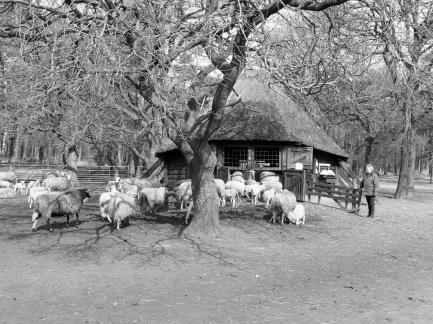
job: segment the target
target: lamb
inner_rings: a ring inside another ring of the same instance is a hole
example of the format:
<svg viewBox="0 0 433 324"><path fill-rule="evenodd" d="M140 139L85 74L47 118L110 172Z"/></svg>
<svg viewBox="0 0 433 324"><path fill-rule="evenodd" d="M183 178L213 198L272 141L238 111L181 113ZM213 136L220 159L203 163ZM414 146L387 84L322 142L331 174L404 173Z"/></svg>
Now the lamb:
<svg viewBox="0 0 433 324"><path fill-rule="evenodd" d="M29 208L32 208L32 206L36 200L37 197L42 194L46 194L50 193L50 190L44 187L31 187L28 193L29 194L28 197Z"/></svg>
<svg viewBox="0 0 433 324"><path fill-rule="evenodd" d="M69 216L76 215L76 224L79 225L79 212L85 199L91 197L87 189L75 189L77 190L72 190L59 194L45 194L38 196L35 202L34 212L32 216L33 224L32 231L35 231L38 219L43 215L45 218L50 228L51 233L53 230L51 222L51 217L67 216L67 225L69 228Z"/></svg>
<svg viewBox="0 0 433 324"><path fill-rule="evenodd" d="M252 202L255 206L257 203L258 198L260 198L261 194L265 189L265 186L263 185L255 184L257 185L252 185L251 192L251 196Z"/></svg>
<svg viewBox="0 0 433 324"><path fill-rule="evenodd" d="M15 184L14 186L14 190L17 194L18 190L20 194L23 195L26 189L26 186L24 181L20 181L20 182Z"/></svg>
<svg viewBox="0 0 433 324"><path fill-rule="evenodd" d="M214 182L217 190L218 196L222 197L221 196L222 189L223 190L225 190L225 184L223 180L219 179L213 179Z"/></svg>
<svg viewBox="0 0 433 324"><path fill-rule="evenodd" d="M226 204L226 199L229 198L232 204L232 208L236 208L237 206L237 202L239 198L239 192L234 189L227 189L221 192L221 200L222 206L225 206Z"/></svg>
<svg viewBox="0 0 433 324"><path fill-rule="evenodd" d="M266 204L266 208L269 208L269 205L272 200L274 197L276 193L276 190L274 189L268 189L263 192L262 197L264 201Z"/></svg>
<svg viewBox="0 0 433 324"><path fill-rule="evenodd" d="M135 199L123 193L117 192L112 192L108 193L103 193L110 198L102 201L100 197L100 205L101 217L106 218L111 222L113 222L113 225L117 227L117 230L120 230L120 225L123 220L128 220L128 223L131 216L137 213L137 205Z"/></svg>
<svg viewBox="0 0 433 324"><path fill-rule="evenodd" d="M12 188L0 188L0 199L3 198L12 198L16 197L16 193L14 189Z"/></svg>
<svg viewBox="0 0 433 324"><path fill-rule="evenodd" d="M167 205L168 191L166 187L159 188L143 188L140 192L138 198L138 204L143 211L145 206L148 206L152 212L159 207L166 207Z"/></svg>
<svg viewBox="0 0 433 324"><path fill-rule="evenodd" d="M70 182L71 178L69 174L65 176L67 177L49 177L42 181L42 186L51 190L65 191L66 190L70 188Z"/></svg>
<svg viewBox="0 0 433 324"><path fill-rule="evenodd" d="M183 206L191 199L192 195L192 193L191 180L187 180L183 182L179 185L179 186L176 193L177 193L177 197L180 203L180 209L183 210Z"/></svg>
<svg viewBox="0 0 433 324"><path fill-rule="evenodd" d="M16 177L15 173L12 171L8 171L4 172L0 172L0 180L6 181L10 182L15 183L17 178Z"/></svg>
<svg viewBox="0 0 433 324"><path fill-rule="evenodd" d="M123 179L118 182L117 187L116 189L121 192L127 194L129 191L129 195L133 194L132 196L137 195L139 190L137 185L133 185L127 182Z"/></svg>
<svg viewBox="0 0 433 324"><path fill-rule="evenodd" d="M3 180L0 180L0 188L13 188L14 184L11 182Z"/></svg>
<svg viewBox="0 0 433 324"><path fill-rule="evenodd" d="M30 181L28 185L27 186L26 190L26 194L29 194L29 190L34 187L41 187L42 183L42 181L38 179L39 180L34 181Z"/></svg>
<svg viewBox="0 0 433 324"><path fill-rule="evenodd" d="M288 216L289 212L292 212L296 207L297 203L295 194L287 190L283 190L276 193L272 201L270 206L272 214L272 222L275 223L277 215L282 214L281 219L281 224L284 225L284 219Z"/></svg>
<svg viewBox="0 0 433 324"><path fill-rule="evenodd" d="M294 223L296 225L305 224L305 209L303 205L301 204L297 204L294 210L289 212L288 211L288 215L286 215L290 222Z"/></svg>
<svg viewBox="0 0 433 324"><path fill-rule="evenodd" d="M107 219L111 222L113 222L112 221L108 212L107 207L109 203L114 194L121 193L117 190L115 185L111 185L109 192L105 192L101 194L99 199L100 213L102 218Z"/></svg>
<svg viewBox="0 0 433 324"><path fill-rule="evenodd" d="M228 181L225 186L226 190L228 189L232 189L237 191L239 196L245 195L244 194L245 190L245 185L243 182L235 181Z"/></svg>

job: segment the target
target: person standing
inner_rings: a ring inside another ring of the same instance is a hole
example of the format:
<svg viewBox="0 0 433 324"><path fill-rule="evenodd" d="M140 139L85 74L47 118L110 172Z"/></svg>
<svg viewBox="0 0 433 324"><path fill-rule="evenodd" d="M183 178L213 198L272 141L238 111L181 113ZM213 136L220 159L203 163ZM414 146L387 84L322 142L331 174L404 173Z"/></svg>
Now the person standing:
<svg viewBox="0 0 433 324"><path fill-rule="evenodd" d="M366 199L368 207L368 218L374 218L375 208L375 197L377 193L377 189L379 185L379 179L376 173L374 173L374 168L370 163L366 167L366 173L360 184L360 188L363 189Z"/></svg>

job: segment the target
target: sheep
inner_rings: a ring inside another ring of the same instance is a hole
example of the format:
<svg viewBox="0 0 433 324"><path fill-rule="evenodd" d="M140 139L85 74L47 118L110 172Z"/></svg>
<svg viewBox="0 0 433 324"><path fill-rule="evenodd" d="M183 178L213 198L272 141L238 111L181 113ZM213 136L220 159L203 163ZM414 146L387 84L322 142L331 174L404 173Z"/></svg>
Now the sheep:
<svg viewBox="0 0 433 324"><path fill-rule="evenodd" d="M258 182L252 179L249 179L245 181L245 184L248 185L253 185L258 183Z"/></svg>
<svg viewBox="0 0 433 324"><path fill-rule="evenodd" d="M223 208L226 204L226 199L229 198L232 204L232 208L236 208L237 206L237 202L239 198L239 194L237 190L233 189L227 189L221 192L221 201Z"/></svg>
<svg viewBox="0 0 433 324"><path fill-rule="evenodd" d="M110 222L111 223L112 221L109 214L107 209L106 208L112 196L120 192L117 190L115 185L111 185L110 188L109 192L105 192L101 194L99 199L100 213L102 218L105 219L107 218Z"/></svg>
<svg viewBox="0 0 433 324"><path fill-rule="evenodd" d="M100 201L100 205L101 217L106 218L116 226L119 231L121 222L127 219L129 223L130 216L131 216L137 213L137 203L135 199L123 193L117 192L111 192L105 197L110 197L102 202Z"/></svg>
<svg viewBox="0 0 433 324"><path fill-rule="evenodd" d="M0 172L0 180L12 182L12 183L16 183L16 178L17 180L15 173L12 171L8 171L4 172Z"/></svg>
<svg viewBox="0 0 433 324"><path fill-rule="evenodd" d="M214 182L217 190L218 196L222 196L221 195L222 190L225 190L225 184L223 180L219 179L213 179Z"/></svg>
<svg viewBox="0 0 433 324"><path fill-rule="evenodd" d="M91 197L87 189L75 189L57 195L55 194L44 194L37 197L35 203L34 212L32 216L33 224L32 231L36 231L36 225L39 218L44 215L46 221L50 228L51 233L53 230L51 222L51 217L66 216L67 218L67 225L69 228L69 216L76 215L76 224L79 225L79 212L85 199Z"/></svg>
<svg viewBox="0 0 433 324"><path fill-rule="evenodd" d="M255 184L257 185L252 185L251 192L251 196L252 202L255 206L257 203L258 198L260 198L261 194L265 189L265 186L263 185Z"/></svg>
<svg viewBox="0 0 433 324"><path fill-rule="evenodd" d="M123 179L118 182L116 189L121 192L127 194L125 193L131 192L136 194L134 195L137 195L139 190L138 186L131 184L127 182Z"/></svg>
<svg viewBox="0 0 433 324"><path fill-rule="evenodd" d="M20 194L23 195L26 189L26 186L24 181L20 181L20 182L15 184L14 186L14 190L17 194L18 190Z"/></svg>
<svg viewBox="0 0 433 324"><path fill-rule="evenodd" d="M67 177L49 177L42 181L42 186L51 190L65 191L66 189L70 188L70 182L71 178L69 174L65 176Z"/></svg>
<svg viewBox="0 0 433 324"><path fill-rule="evenodd" d="M42 181L39 179L35 181L30 181L27 186L26 190L26 194L29 194L29 190L34 187L40 187L42 185Z"/></svg>
<svg viewBox="0 0 433 324"><path fill-rule="evenodd" d="M261 181L261 184L264 185L265 189L265 191L268 190L273 189L277 191L279 191L283 190L283 186L281 182L265 181Z"/></svg>
<svg viewBox="0 0 433 324"><path fill-rule="evenodd" d="M260 177L260 181L262 181L266 178L270 176L276 176L276 174L274 172L270 171L263 171L262 173L261 171Z"/></svg>
<svg viewBox="0 0 433 324"><path fill-rule="evenodd" d="M29 208L32 208L32 206L34 203L37 197L42 194L46 194L50 193L50 190L44 187L32 187L31 189L30 187L28 194L29 194L28 197Z"/></svg>
<svg viewBox="0 0 433 324"><path fill-rule="evenodd" d="M272 214L272 222L275 223L277 215L282 214L281 219L281 224L284 225L284 219L288 216L289 212L293 211L296 207L297 203L295 194L287 190L283 190L276 193L272 201L270 206Z"/></svg>
<svg viewBox="0 0 433 324"><path fill-rule="evenodd" d="M266 208L269 208L269 205L272 200L274 197L276 193L276 190L272 188L271 189L265 190L262 195L262 197L264 201L266 204Z"/></svg>
<svg viewBox="0 0 433 324"><path fill-rule="evenodd" d="M14 189L12 188L0 188L0 199L3 198L12 198L16 197L16 193Z"/></svg>
<svg viewBox="0 0 433 324"><path fill-rule="evenodd" d="M303 205L298 203L293 211L289 211L287 215L286 215L290 222L294 223L296 225L305 224L305 209Z"/></svg>
<svg viewBox="0 0 433 324"><path fill-rule="evenodd" d="M148 206L152 212L159 207L166 207L167 205L168 191L166 187L159 188L143 188L140 192L138 198L138 204L143 211L145 206Z"/></svg>
<svg viewBox="0 0 433 324"><path fill-rule="evenodd" d="M183 206L191 199L192 195L192 193L191 180L187 180L183 182L179 185L179 186L176 193L177 195L177 197L180 203L180 209L183 210Z"/></svg>
<svg viewBox="0 0 433 324"><path fill-rule="evenodd" d="M3 180L0 180L0 188L13 188L14 184L11 182Z"/></svg>
<svg viewBox="0 0 433 324"><path fill-rule="evenodd" d="M225 188L228 189L233 189L237 191L239 196L240 196L244 195L245 189L245 185L243 182L235 181L228 181L226 184Z"/></svg>

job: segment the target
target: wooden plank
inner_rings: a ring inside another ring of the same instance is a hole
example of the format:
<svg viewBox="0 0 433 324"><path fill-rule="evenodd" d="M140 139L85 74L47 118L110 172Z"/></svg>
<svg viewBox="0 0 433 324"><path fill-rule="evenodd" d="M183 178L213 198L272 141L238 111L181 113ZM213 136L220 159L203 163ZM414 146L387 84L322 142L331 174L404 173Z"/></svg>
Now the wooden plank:
<svg viewBox="0 0 433 324"><path fill-rule="evenodd" d="M307 195L312 196L324 197L325 198L337 199L341 201L347 201L350 203L357 203L358 201L358 199L353 197L352 198L348 198L325 193L324 194L310 191L307 190L306 193Z"/></svg>
<svg viewBox="0 0 433 324"><path fill-rule="evenodd" d="M307 158L308 154L309 153L305 153L299 156L297 156L293 159L289 161L288 161L287 165L289 166L306 158Z"/></svg>
<svg viewBox="0 0 433 324"><path fill-rule="evenodd" d="M351 188L351 187L335 185L336 184L328 184L323 182L319 182L315 181L316 182L309 182L308 185L309 186L326 187L330 187L338 189L342 189L345 190L349 188L350 190Z"/></svg>
<svg viewBox="0 0 433 324"><path fill-rule="evenodd" d="M307 186L307 190L311 191L312 192L324 192L329 194L333 194L345 196L346 194L346 190L331 190L334 188L324 188L312 186ZM351 196L357 197L360 192L361 191L354 189L356 190L355 193L351 192L350 195Z"/></svg>

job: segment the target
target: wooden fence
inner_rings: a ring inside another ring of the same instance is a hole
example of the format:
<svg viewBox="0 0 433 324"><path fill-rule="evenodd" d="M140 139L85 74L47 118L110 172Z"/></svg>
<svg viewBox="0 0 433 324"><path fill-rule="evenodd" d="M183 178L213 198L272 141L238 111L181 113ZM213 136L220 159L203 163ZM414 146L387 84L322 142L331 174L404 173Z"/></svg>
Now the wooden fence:
<svg viewBox="0 0 433 324"><path fill-rule="evenodd" d="M362 195L362 193L360 189L351 188L346 186L342 186L320 182L308 182L306 190L306 194L308 197L308 201L311 202L311 196L317 196L319 205L322 197L327 198L334 200L341 209L345 209L349 212L353 212L359 214L360 207ZM351 209L348 209L350 204Z"/></svg>

